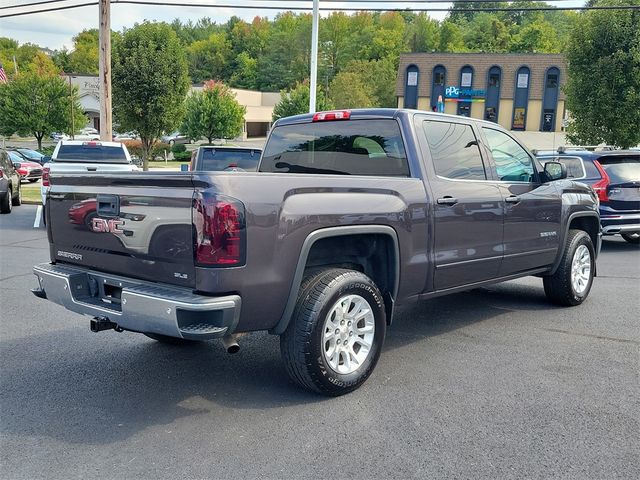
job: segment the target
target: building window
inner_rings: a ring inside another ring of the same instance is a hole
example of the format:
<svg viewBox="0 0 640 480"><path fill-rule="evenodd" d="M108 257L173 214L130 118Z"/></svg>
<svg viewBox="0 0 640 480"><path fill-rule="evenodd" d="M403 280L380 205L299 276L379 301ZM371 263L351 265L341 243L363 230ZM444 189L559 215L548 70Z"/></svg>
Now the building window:
<svg viewBox="0 0 640 480"><path fill-rule="evenodd" d="M419 68L415 65L409 65L406 70L405 85L404 104L404 108L416 109L418 104L418 95L419 73Z"/></svg>
<svg viewBox="0 0 640 480"><path fill-rule="evenodd" d="M466 65L461 68L460 73L459 89L457 109L457 114L463 116L470 117L471 111L471 105L472 95L468 92L471 92L473 84L473 67Z"/></svg>
<svg viewBox="0 0 640 480"><path fill-rule="evenodd" d="M438 100L444 103L445 96L446 74L446 68L442 65L438 65L434 67L432 74L432 81L430 101L430 106L433 111L437 111L438 107Z"/></svg>
<svg viewBox="0 0 640 480"><path fill-rule="evenodd" d="M512 130L526 130L526 123L529 93L530 73L530 69L526 66L522 66L517 70L516 74L514 90L514 97L512 123Z"/></svg>
<svg viewBox="0 0 640 480"><path fill-rule="evenodd" d="M554 132L557 121L557 107L559 92L559 82L560 72L557 67L551 67L546 71L544 84L543 105L540 129L542 131Z"/></svg>
<svg viewBox="0 0 640 480"><path fill-rule="evenodd" d="M487 81L487 89L485 93L485 110L484 119L490 121L497 123L498 121L498 114L500 99L501 67L494 66L489 69Z"/></svg>

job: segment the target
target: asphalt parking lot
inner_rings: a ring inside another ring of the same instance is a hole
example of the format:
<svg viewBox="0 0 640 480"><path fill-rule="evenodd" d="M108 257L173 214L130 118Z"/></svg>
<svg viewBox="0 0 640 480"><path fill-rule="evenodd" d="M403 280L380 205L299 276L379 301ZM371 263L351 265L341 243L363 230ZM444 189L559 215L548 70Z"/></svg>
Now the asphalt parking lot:
<svg viewBox="0 0 640 480"><path fill-rule="evenodd" d="M33 228L36 207L25 205L0 218L0 477L8 479L133 478L454 478L640 478L640 250L617 237L605 240L591 297L580 307L565 309L547 305L539 278L528 278L401 308L389 332L381 361L364 387L345 397L329 399L302 392L289 382L280 359L277 337L255 333L242 340L240 354L229 356L218 342L189 348L163 346L137 333L89 332L89 320L32 296L28 291L35 286L31 265L49 260L45 229Z"/></svg>

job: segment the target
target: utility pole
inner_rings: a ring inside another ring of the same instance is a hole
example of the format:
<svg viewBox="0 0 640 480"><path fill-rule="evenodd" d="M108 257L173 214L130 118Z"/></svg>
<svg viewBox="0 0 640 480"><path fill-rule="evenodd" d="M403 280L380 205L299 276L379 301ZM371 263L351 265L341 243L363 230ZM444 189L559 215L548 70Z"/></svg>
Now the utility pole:
<svg viewBox="0 0 640 480"><path fill-rule="evenodd" d="M110 26L110 0L99 0L99 78L100 110L100 137L102 141L112 141L112 100L111 77L111 49Z"/></svg>
<svg viewBox="0 0 640 480"><path fill-rule="evenodd" d="M318 55L318 41L319 19L319 0L313 0L312 34L311 44L310 81L310 88L309 113L315 113L316 109L317 73Z"/></svg>
<svg viewBox="0 0 640 480"><path fill-rule="evenodd" d="M69 85L69 97L70 101L71 117L71 139L74 139L75 131L74 105L73 90L71 80L71 76L69 73L68 77Z"/></svg>

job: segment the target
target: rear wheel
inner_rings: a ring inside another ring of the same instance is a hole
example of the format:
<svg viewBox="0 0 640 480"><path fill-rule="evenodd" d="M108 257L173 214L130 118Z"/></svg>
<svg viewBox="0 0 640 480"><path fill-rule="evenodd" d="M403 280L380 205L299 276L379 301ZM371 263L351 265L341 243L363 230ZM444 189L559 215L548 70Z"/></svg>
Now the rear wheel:
<svg viewBox="0 0 640 480"><path fill-rule="evenodd" d="M638 245L640 244L640 232L630 232L628 233L622 233L621 235L623 239L629 243L633 244Z"/></svg>
<svg viewBox="0 0 640 480"><path fill-rule="evenodd" d="M193 340L189 340L175 337L152 333L144 333L145 336L152 339L164 344L180 346L183 345L193 345L199 342Z"/></svg>
<svg viewBox="0 0 640 480"><path fill-rule="evenodd" d="M13 194L11 186L9 186L6 193L5 194L0 200L0 213L5 214L11 213L12 207L12 198Z"/></svg>
<svg viewBox="0 0 640 480"><path fill-rule="evenodd" d="M20 206L22 203L22 194L20 185L18 185L17 193L13 196L12 201L13 206Z"/></svg>
<svg viewBox="0 0 640 480"><path fill-rule="evenodd" d="M295 382L304 388L327 395L336 396L348 393L358 388L371 374L379 358L384 340L386 328L386 319L382 295L373 281L363 273L344 269L327 269L308 276L302 283L293 315L287 329L281 337L281 352L288 373Z"/></svg>
<svg viewBox="0 0 640 480"><path fill-rule="evenodd" d="M581 304L587 297L592 286L595 269L595 251L590 236L582 230L569 230L562 258L559 266L553 275L543 277L544 290L548 299L555 304L566 306L573 306Z"/></svg>

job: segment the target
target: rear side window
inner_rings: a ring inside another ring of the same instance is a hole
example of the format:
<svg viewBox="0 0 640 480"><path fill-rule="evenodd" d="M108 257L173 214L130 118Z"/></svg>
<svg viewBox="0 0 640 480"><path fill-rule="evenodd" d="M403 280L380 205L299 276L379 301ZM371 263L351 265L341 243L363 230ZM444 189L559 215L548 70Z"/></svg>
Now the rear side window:
<svg viewBox="0 0 640 480"><path fill-rule="evenodd" d="M486 180L486 175L477 140L471 126L462 124L436 121L423 121L423 128L429 147L436 174L442 177L451 179Z"/></svg>
<svg viewBox="0 0 640 480"><path fill-rule="evenodd" d="M122 147L106 146L98 143L88 142L90 143L79 145L61 145L56 156L55 161L65 162L102 163L112 163L125 164L129 163Z"/></svg>
<svg viewBox="0 0 640 480"><path fill-rule="evenodd" d="M640 155L636 156L615 156L604 156L599 158L598 161L606 172L610 179L611 183L616 184L635 182L640 182Z"/></svg>
<svg viewBox="0 0 640 480"><path fill-rule="evenodd" d="M203 150L202 156L197 166L197 171L222 171L226 169L237 168L249 171L256 171L260 155L260 150L246 150L214 149L208 148Z"/></svg>
<svg viewBox="0 0 640 480"><path fill-rule="evenodd" d="M321 122L278 126L272 132L267 142L260 166L260 172L304 173L385 176L409 176L409 169L399 125L394 119L382 119L378 120L352 120Z"/></svg>
<svg viewBox="0 0 640 480"><path fill-rule="evenodd" d="M558 156L554 157L539 157L540 162L544 165L547 162L551 161L555 161L563 163L567 169L567 178L578 179L585 178L586 175L582 160L578 157L573 157Z"/></svg>

